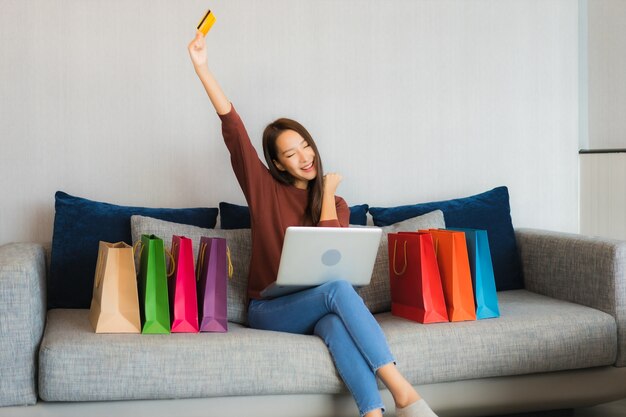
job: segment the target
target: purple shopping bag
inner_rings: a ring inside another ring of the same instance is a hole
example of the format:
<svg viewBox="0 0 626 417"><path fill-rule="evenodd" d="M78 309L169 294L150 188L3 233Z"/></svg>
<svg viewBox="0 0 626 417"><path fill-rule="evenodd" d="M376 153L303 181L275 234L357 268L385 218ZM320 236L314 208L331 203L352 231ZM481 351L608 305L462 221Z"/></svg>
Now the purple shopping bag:
<svg viewBox="0 0 626 417"><path fill-rule="evenodd" d="M229 272L229 266L226 240L222 238L214 238L202 237L201 239L196 271L198 275L198 307L200 322L200 332L227 332L227 275Z"/></svg>

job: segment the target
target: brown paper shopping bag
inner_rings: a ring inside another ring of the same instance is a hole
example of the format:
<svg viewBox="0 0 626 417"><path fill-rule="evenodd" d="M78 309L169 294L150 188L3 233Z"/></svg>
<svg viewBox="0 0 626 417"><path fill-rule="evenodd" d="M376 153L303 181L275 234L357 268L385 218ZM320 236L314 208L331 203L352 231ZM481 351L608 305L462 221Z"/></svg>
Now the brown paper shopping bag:
<svg viewBox="0 0 626 417"><path fill-rule="evenodd" d="M110 243L100 241L99 246L99 251L94 281L94 285L89 317L91 323L96 333L141 333L141 328L136 273L133 248L124 242Z"/></svg>

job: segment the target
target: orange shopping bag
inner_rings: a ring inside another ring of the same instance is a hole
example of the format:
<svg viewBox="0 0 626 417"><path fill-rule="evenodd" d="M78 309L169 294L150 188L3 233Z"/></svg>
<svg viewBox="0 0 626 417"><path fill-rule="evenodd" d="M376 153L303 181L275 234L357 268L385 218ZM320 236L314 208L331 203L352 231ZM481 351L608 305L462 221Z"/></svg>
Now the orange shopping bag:
<svg viewBox="0 0 626 417"><path fill-rule="evenodd" d="M476 320L476 313L469 260L464 233L459 231L432 229L427 231L432 235L439 268L450 321L457 321Z"/></svg>

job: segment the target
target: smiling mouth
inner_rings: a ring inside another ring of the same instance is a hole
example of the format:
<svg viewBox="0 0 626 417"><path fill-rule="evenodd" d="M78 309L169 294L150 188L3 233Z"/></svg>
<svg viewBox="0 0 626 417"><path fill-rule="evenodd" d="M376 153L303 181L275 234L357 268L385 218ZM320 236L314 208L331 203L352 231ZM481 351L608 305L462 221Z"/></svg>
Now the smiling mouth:
<svg viewBox="0 0 626 417"><path fill-rule="evenodd" d="M311 163L301 168L301 170L306 171L310 171L313 167L313 162L311 162Z"/></svg>

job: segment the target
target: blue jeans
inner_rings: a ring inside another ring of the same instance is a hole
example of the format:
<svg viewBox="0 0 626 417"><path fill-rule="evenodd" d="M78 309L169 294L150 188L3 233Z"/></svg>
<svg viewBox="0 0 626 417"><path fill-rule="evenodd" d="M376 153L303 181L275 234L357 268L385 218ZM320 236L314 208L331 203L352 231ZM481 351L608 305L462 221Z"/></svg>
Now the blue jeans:
<svg viewBox="0 0 626 417"><path fill-rule="evenodd" d="M327 283L314 288L269 300L251 300L248 311L248 319L250 327L257 329L278 331L301 334L314 334L322 338L329 349L339 374L355 399L361 415L379 408L384 411L384 405L377 386L376 371L382 366L396 361L391 353L382 330L350 283L346 281L341 280Z"/></svg>

